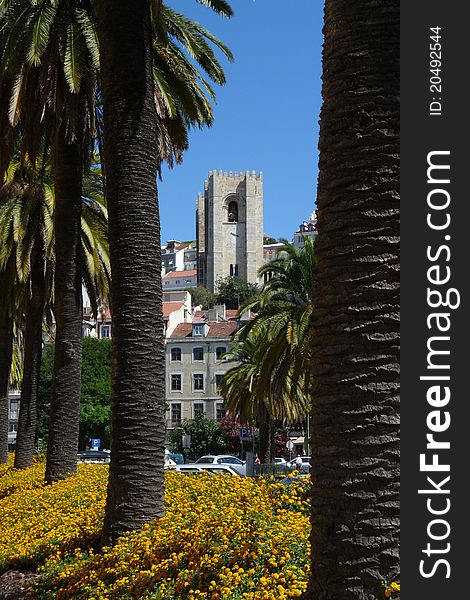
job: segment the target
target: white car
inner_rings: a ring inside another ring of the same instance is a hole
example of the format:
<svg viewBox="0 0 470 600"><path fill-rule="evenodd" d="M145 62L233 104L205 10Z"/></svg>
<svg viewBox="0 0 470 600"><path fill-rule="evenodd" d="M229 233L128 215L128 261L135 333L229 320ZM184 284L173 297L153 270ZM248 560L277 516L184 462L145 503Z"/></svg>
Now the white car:
<svg viewBox="0 0 470 600"><path fill-rule="evenodd" d="M195 463L191 464L176 465L173 467L169 467L170 470L180 472L186 474L197 474L208 473L212 475L228 475L238 477L243 475L231 465L225 464L211 464Z"/></svg>
<svg viewBox="0 0 470 600"><path fill-rule="evenodd" d="M246 466L242 460L237 457L230 455L206 455L199 458L196 462L196 464L228 465L237 471L241 475L246 476Z"/></svg>
<svg viewBox="0 0 470 600"><path fill-rule="evenodd" d="M280 457L276 457L275 459L274 457L274 464L286 464L287 462L284 458Z"/></svg>

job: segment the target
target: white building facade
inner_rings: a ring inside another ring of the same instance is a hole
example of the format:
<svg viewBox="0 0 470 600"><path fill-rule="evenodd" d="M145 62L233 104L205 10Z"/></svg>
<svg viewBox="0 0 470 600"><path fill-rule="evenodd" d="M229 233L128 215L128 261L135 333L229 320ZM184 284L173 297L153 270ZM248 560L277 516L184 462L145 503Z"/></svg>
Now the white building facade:
<svg viewBox="0 0 470 600"><path fill-rule="evenodd" d="M167 429L180 426L184 420L194 419L197 415L202 414L210 419L220 420L226 413L223 399L218 390L218 386L227 370L235 365L227 362L223 355L229 350L233 335L238 328L237 318L230 319L222 317L221 310L216 316L217 321L200 318L194 318L192 323L178 325L174 331L166 340L166 375ZM218 307L224 311L226 307Z"/></svg>

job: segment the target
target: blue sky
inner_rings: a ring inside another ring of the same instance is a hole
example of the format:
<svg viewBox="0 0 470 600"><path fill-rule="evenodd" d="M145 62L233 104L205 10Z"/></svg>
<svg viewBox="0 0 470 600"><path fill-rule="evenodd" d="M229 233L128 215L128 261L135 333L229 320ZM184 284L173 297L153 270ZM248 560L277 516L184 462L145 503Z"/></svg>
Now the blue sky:
<svg viewBox="0 0 470 600"><path fill-rule="evenodd" d="M209 129L195 130L190 133L190 146L182 163L171 170L164 169L159 188L163 244L167 239L187 240L195 238L195 200L210 170L239 171L264 171L264 231L272 236L290 238L300 223L314 209L318 164L318 124L321 96L321 58L323 1L316 0L231 0L236 15L230 21L220 18L192 0L167 0L172 7L199 21L229 46L235 56L234 63L224 62L228 83L217 91L214 125Z"/></svg>

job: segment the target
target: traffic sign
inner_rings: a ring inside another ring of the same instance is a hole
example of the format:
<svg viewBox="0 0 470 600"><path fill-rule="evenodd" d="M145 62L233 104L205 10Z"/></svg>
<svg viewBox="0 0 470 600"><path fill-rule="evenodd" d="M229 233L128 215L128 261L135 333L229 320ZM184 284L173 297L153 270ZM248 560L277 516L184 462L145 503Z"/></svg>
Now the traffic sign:
<svg viewBox="0 0 470 600"><path fill-rule="evenodd" d="M253 428L251 427L240 427L240 439L243 441L251 441L253 438Z"/></svg>
<svg viewBox="0 0 470 600"><path fill-rule="evenodd" d="M286 446L289 451L293 449L294 448L294 444L290 439L286 444Z"/></svg>
<svg viewBox="0 0 470 600"><path fill-rule="evenodd" d="M98 438L96 439L92 439L91 441L91 445L93 450L98 450L100 446L100 439Z"/></svg>

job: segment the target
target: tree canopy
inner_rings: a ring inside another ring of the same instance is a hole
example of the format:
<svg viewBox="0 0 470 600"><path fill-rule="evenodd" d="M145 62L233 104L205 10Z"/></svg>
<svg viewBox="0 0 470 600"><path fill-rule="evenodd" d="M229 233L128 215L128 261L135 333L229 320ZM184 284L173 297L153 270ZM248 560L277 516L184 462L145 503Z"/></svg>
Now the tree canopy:
<svg viewBox="0 0 470 600"><path fill-rule="evenodd" d="M215 300L217 304L225 304L227 309L238 309L243 304L258 294L258 287L255 283L248 282L237 276L230 276L218 280L217 285L217 292Z"/></svg>
<svg viewBox="0 0 470 600"><path fill-rule="evenodd" d="M215 301L215 296L216 295L203 286L198 286L194 288L187 288L186 291L190 292L191 298L192 306L201 306L204 311L214 305Z"/></svg>
<svg viewBox="0 0 470 600"><path fill-rule="evenodd" d="M90 438L100 438L102 447L109 447L110 433L111 362L110 356L111 344L110 339L99 339L88 337L83 340L82 373L82 384L80 404L80 423L79 446L84 449ZM52 380L54 353L54 348L51 343L45 349L42 360L39 387L39 410L37 436L43 442L47 437L47 424Z"/></svg>

